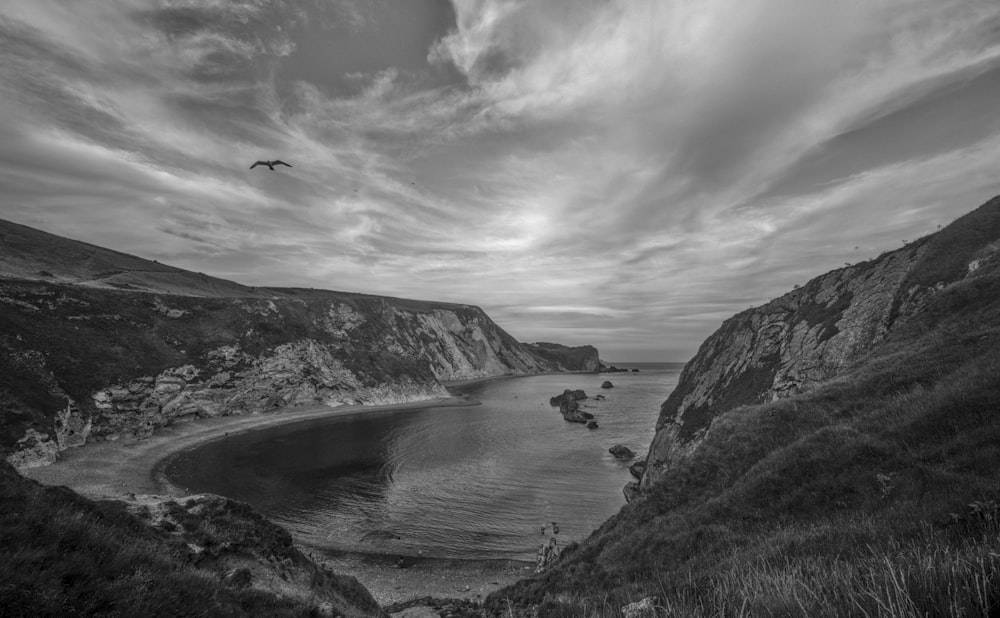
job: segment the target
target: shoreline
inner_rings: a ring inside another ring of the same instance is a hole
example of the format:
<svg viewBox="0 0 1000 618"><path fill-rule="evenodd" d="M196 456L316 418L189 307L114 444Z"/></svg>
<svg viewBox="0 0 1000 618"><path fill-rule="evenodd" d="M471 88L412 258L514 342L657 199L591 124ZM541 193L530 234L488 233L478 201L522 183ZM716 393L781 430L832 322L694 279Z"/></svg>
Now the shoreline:
<svg viewBox="0 0 1000 618"><path fill-rule="evenodd" d="M195 495L171 484L163 473L170 460L181 453L232 436L277 426L333 418L408 411L437 407L460 407L481 405L479 401L464 394L463 389L486 382L523 376L496 376L443 382L451 396L418 401L374 406L357 405L333 407L315 405L298 407L261 415L233 415L213 418L184 420L158 429L145 439L96 442L62 451L56 463L18 471L24 476L49 486L65 486L91 499L110 499L136 503L149 503ZM324 550L296 539L296 545L315 560L338 573L355 576L383 606L426 596L480 600L491 592L532 574L533 564L515 560L410 558L404 569L397 566L397 555L389 553L355 554Z"/></svg>
<svg viewBox="0 0 1000 618"><path fill-rule="evenodd" d="M401 603L424 597L447 599L463 599L481 602L487 595L533 574L536 564L512 559L466 559L419 557L408 556L403 567L398 566L395 554L367 554L321 550L301 543L300 549L335 572L353 576L367 588L380 605L385 606Z"/></svg>
<svg viewBox="0 0 1000 618"><path fill-rule="evenodd" d="M454 394L448 397L374 406L356 405L331 407L320 404L283 409L279 412L256 415L233 415L211 418L186 420L159 428L150 437L134 440L121 440L89 443L60 452L58 460L52 464L19 470L22 475L47 485L64 485L87 497L97 499L130 499L136 495L154 495L179 498L190 494L158 477L157 473L170 458L182 452L231 436L276 426L314 420L397 411L406 411L437 407L479 406L478 401Z"/></svg>

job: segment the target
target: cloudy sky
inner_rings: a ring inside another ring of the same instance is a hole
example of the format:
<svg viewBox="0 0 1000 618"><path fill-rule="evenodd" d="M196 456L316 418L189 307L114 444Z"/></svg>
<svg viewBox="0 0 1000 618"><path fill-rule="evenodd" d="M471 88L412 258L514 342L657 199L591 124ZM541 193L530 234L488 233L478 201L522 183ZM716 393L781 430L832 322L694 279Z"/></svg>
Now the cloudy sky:
<svg viewBox="0 0 1000 618"><path fill-rule="evenodd" d="M81 240L252 285L302 286L477 304L519 340L597 345L606 360L686 360L723 319L835 267L869 258L946 224L1000 192L1000 2L989 0L0 0L0 217ZM295 167L247 169L257 159L281 158Z"/></svg>

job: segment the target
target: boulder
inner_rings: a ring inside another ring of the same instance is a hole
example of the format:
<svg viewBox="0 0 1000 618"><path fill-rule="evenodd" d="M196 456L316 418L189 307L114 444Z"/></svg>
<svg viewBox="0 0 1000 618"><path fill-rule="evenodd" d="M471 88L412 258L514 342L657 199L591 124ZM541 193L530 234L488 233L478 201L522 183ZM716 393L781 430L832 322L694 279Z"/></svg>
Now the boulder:
<svg viewBox="0 0 1000 618"><path fill-rule="evenodd" d="M635 453L625 446L621 444L617 444L609 448L609 452L616 458L625 461L633 459L635 457Z"/></svg>
<svg viewBox="0 0 1000 618"><path fill-rule="evenodd" d="M7 460L17 468L24 469L48 465L56 462L58 451L58 445L56 440L52 440L48 434L39 432L33 428L28 428L22 438L18 440L13 453L7 456Z"/></svg>
<svg viewBox="0 0 1000 618"><path fill-rule="evenodd" d="M657 610L657 599L654 597L646 597L639 601L622 606L621 611L622 618L637 618L654 617L658 615Z"/></svg>
<svg viewBox="0 0 1000 618"><path fill-rule="evenodd" d="M550 404L554 406L558 406L565 420L571 422L586 423L595 417L591 414L580 409L578 401L587 397L583 390L572 391L567 389L563 394L550 398Z"/></svg>
<svg viewBox="0 0 1000 618"><path fill-rule="evenodd" d="M579 408L579 404L575 401L571 400L572 401L564 401L560 406L560 411L566 421L572 422L585 423L594 418L594 415Z"/></svg>
<svg viewBox="0 0 1000 618"><path fill-rule="evenodd" d="M587 399L587 395L582 389L574 390L567 389L561 394L550 398L550 405L554 407L561 406L562 402L570 399L575 401Z"/></svg>
<svg viewBox="0 0 1000 618"><path fill-rule="evenodd" d="M592 420L588 422L587 421L586 427L589 429L597 429L599 426L597 422Z"/></svg>
<svg viewBox="0 0 1000 618"><path fill-rule="evenodd" d="M608 381L604 381L601 386L602 389L609 389L613 388L613 386L612 382Z"/></svg>
<svg viewBox="0 0 1000 618"><path fill-rule="evenodd" d="M561 549L555 536L547 537L545 542L540 546L537 552L535 573L540 573L557 560L561 552Z"/></svg>
<svg viewBox="0 0 1000 618"><path fill-rule="evenodd" d="M629 467L629 471L636 479L641 480L646 468L646 463L645 459L642 459L633 463Z"/></svg>

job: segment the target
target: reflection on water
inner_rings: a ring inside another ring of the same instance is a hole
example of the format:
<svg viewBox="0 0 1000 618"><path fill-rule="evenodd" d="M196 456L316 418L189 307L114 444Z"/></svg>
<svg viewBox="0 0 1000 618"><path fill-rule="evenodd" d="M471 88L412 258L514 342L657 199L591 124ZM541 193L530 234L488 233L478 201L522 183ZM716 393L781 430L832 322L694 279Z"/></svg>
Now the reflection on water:
<svg viewBox="0 0 1000 618"><path fill-rule="evenodd" d="M217 493L250 503L310 545L350 551L378 551L446 557L505 558L530 559L539 543L542 522L558 521L561 540L581 540L624 504L621 488L630 478L626 466L606 452L612 444L623 443L642 455L652 438L659 406L676 383L680 364L664 369L639 373L550 375L486 382L465 390L483 405L382 412L292 424L231 437L179 455L165 469L172 483L192 491ZM587 400L583 408L596 415L600 428L594 431L565 421L547 400L566 388L586 390L589 396L604 394L606 400ZM605 379L615 382L612 390L598 388Z"/></svg>

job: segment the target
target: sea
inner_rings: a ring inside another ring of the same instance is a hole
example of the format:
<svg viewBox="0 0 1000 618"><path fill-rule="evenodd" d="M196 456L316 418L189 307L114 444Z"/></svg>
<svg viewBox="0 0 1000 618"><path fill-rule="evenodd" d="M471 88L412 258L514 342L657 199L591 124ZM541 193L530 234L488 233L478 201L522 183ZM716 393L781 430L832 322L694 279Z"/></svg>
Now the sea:
<svg viewBox="0 0 1000 618"><path fill-rule="evenodd" d="M289 529L301 544L324 551L434 558L531 560L554 522L561 544L583 539L625 504L622 487L632 479L626 462L615 459L607 449L621 443L643 458L653 437L660 406L677 383L683 363L613 363L638 372L593 374L573 373L494 379L458 388L481 405L381 411L306 421L231 436L175 455L163 469L170 483L193 493L211 492L249 503L273 521ZM597 430L565 421L548 400L566 389L583 389L589 397L581 407L595 415ZM614 388L600 388L607 379Z"/></svg>

